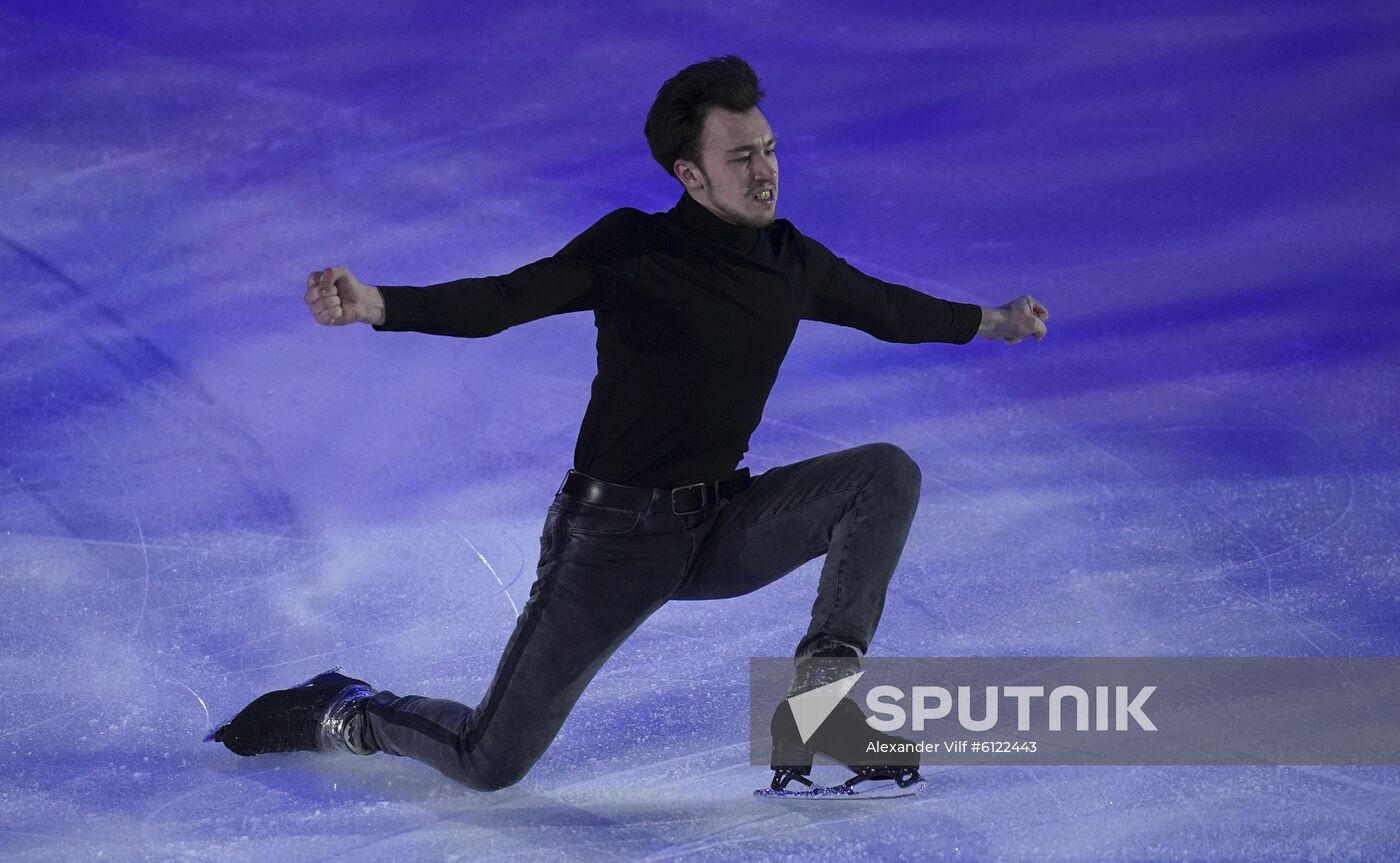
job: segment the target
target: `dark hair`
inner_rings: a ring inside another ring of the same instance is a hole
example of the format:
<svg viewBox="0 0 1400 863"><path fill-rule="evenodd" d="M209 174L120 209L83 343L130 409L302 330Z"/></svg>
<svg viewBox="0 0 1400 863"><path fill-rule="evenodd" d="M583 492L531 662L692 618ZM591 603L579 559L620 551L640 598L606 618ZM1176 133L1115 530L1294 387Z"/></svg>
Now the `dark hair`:
<svg viewBox="0 0 1400 863"><path fill-rule="evenodd" d="M735 112L743 112L756 107L765 94L754 71L746 61L736 55L726 55L687 66L663 84L646 118L645 135L652 155L669 176L674 177L673 165L678 158L698 163L704 120L710 108L718 107Z"/></svg>

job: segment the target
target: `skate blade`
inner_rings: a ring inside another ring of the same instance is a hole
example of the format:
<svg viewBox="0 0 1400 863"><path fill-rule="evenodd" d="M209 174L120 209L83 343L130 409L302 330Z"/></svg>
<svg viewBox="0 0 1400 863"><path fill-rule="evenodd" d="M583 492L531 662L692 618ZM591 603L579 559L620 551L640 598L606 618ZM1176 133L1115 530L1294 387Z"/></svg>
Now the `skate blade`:
<svg viewBox="0 0 1400 863"><path fill-rule="evenodd" d="M774 790L770 788L759 789L754 792L754 797L767 798L815 799L831 800L850 799L889 799L921 795L927 792L928 784L926 780L920 779L910 785L902 787L893 780L874 780L851 785L822 786L800 790Z"/></svg>
<svg viewBox="0 0 1400 863"><path fill-rule="evenodd" d="M206 733L202 739L202 742L222 742L217 740L218 734L226 727L231 724L238 714L237 713L222 722L217 724ZM317 678L326 674L340 672L344 666L337 666L329 670L316 675L291 688L299 688L311 685Z"/></svg>

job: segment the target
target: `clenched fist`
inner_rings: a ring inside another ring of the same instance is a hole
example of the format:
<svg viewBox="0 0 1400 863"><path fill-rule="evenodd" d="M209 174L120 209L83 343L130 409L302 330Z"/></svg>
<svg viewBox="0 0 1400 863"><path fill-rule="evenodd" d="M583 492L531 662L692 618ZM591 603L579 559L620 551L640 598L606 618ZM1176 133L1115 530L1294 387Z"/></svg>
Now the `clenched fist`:
<svg viewBox="0 0 1400 863"><path fill-rule="evenodd" d="M318 323L334 326L363 322L378 325L384 323L384 305L382 296L377 287L361 283L345 266L334 266L323 270L312 272L307 278L307 289L304 300Z"/></svg>
<svg viewBox="0 0 1400 863"><path fill-rule="evenodd" d="M1037 340L1043 339L1048 332L1044 322L1048 317L1048 310L1029 295L1023 295L996 308L984 308L982 323L978 332L985 338L1002 340L1009 344L1016 344L1027 336L1032 336Z"/></svg>

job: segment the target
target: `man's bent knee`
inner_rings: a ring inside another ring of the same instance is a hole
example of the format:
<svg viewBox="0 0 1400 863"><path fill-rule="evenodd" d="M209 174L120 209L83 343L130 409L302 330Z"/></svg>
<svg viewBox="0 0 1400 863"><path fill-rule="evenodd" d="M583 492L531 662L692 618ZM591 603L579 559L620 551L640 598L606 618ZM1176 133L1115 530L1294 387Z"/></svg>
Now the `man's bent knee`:
<svg viewBox="0 0 1400 863"><path fill-rule="evenodd" d="M876 464L879 473L888 477L890 485L897 491L912 492L916 495L922 484L922 472L918 465L906 451L894 444L881 442L869 444L861 448L866 456Z"/></svg>
<svg viewBox="0 0 1400 863"><path fill-rule="evenodd" d="M530 765L523 766L515 765L500 765L469 773L457 778L462 782L475 790L488 792L501 790L517 783L523 779L530 769Z"/></svg>

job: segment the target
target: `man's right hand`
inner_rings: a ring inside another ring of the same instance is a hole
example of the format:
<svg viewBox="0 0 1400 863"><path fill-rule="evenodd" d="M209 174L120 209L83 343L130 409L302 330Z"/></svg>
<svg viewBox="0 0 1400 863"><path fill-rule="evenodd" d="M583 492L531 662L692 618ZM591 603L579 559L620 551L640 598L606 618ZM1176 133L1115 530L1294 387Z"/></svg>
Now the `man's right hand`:
<svg viewBox="0 0 1400 863"><path fill-rule="evenodd" d="M377 287L361 283L345 266L334 266L323 270L312 272L307 279L307 290L304 300L318 323L330 326L336 326L363 322L379 326L385 321L383 297Z"/></svg>

